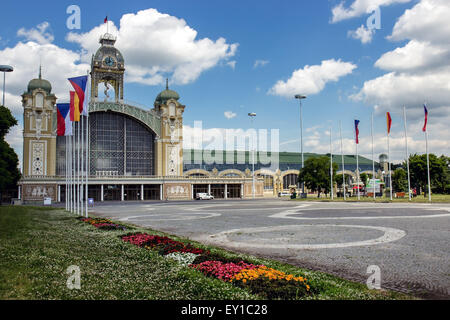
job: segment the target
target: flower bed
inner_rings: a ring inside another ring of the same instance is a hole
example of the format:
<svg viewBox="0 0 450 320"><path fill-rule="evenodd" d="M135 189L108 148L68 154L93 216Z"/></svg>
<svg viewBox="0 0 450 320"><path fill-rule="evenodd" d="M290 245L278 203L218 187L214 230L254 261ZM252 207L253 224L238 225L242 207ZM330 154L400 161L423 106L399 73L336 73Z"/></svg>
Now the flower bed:
<svg viewBox="0 0 450 320"><path fill-rule="evenodd" d="M236 274L240 272L244 269L248 269L249 270L260 267L255 265L246 263L242 261L236 264L232 262L225 263L221 261L206 261L196 265L191 265L191 267L201 272L207 276L212 276L225 281L229 281Z"/></svg>
<svg viewBox="0 0 450 320"><path fill-rule="evenodd" d="M205 251L201 249L195 247L191 245L185 245L184 243L170 239L169 237L164 237L142 233L138 233L136 234L126 235L122 237L122 240L144 248L153 250L157 250L160 254L165 255L176 252L188 253L192 253L197 255L205 253Z"/></svg>
<svg viewBox="0 0 450 320"><path fill-rule="evenodd" d="M80 221L86 222L99 229L106 230L125 230L126 228L125 226L113 223L111 220L102 218L80 218Z"/></svg>
<svg viewBox="0 0 450 320"><path fill-rule="evenodd" d="M164 236L165 237L143 233L137 233L121 236L122 240L143 248L151 250L155 250L166 257L178 261L181 265L190 267L201 272L206 276L214 277L244 289L268 299L294 299L311 293L311 289L306 278L285 273L281 271L262 265L255 265L236 258L227 258L183 243Z"/></svg>
<svg viewBox="0 0 450 320"><path fill-rule="evenodd" d="M235 285L247 289L253 293L263 296L269 299L291 299L299 297L309 293L311 288L307 283L307 279L304 277L291 275L275 269L264 266L261 266L257 268L244 269L234 275L229 281Z"/></svg>

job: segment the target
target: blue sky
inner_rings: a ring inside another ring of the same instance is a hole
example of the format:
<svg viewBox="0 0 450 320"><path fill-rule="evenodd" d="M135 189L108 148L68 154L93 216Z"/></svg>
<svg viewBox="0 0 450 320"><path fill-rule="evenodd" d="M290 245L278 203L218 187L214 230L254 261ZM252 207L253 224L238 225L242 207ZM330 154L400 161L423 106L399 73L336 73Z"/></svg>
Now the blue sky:
<svg viewBox="0 0 450 320"><path fill-rule="evenodd" d="M420 130L423 120L422 103L428 101L430 113L430 148L432 152L450 154L448 139L442 139L442 130L448 137L448 112L450 89L443 86L437 95L404 84L411 80L429 73L434 81L449 79L439 69L426 63L413 70L409 68L411 59L417 57L417 51L410 48L409 43L430 43L438 49L422 59L436 60L444 50L450 50L440 39L426 38L429 24L413 24L407 10L420 15L429 15L423 5L450 7L442 0L263 1L205 1L201 0L167 1L54 1L26 2L27 9L13 1L2 2L2 11L10 13L2 17L0 32L0 64L12 64L17 71L7 75L7 103L21 122L20 96L29 80L37 76L39 60L43 62L43 77L51 82L61 102L65 99L63 83L66 74L76 75L89 63L87 59L98 46L90 40L106 31L103 18L109 16L111 33L118 35L117 47L124 53L126 70L125 99L152 107L154 99L164 87L164 79L168 76L171 88L181 94L180 102L186 105L183 124L191 128L200 119L204 130L219 128L247 129L251 127L247 112L256 112L255 127L259 129L280 129L280 151L299 151L300 120L298 103L289 92L297 90L309 97L303 102L304 132L304 151L309 152L327 152L329 148L329 128L333 127L333 150L339 153L338 126L342 120L345 153L354 153L353 119L360 119L360 153L371 157L370 120L371 112L375 109L375 155L386 151L386 127L385 112L390 111L393 119L391 159L399 161L404 158L403 125L401 113L404 104L407 109L410 153L424 153L424 136ZM66 26L67 6L77 4L81 10L81 30L69 30ZM366 29L366 21L373 13L366 3L379 5L381 28L373 31ZM168 17L163 38L157 35L159 25L150 26L145 22L151 17L163 17ZM176 46L170 31L184 26L197 34L191 39L187 33L178 35L184 44ZM21 155L21 126L7 137ZM62 62L67 60L67 71L53 72L50 51ZM351 33L361 27L367 38L354 38ZM26 48L19 49L20 42L36 49L25 56ZM134 76L141 67L149 72L144 75ZM199 43L206 40L210 42L202 48ZM121 20L129 13L132 20ZM432 119L433 108L439 116ZM385 79L390 72L393 79ZM292 77L297 70L299 78ZM399 49L403 56L395 55ZM178 75L187 73L184 78Z"/></svg>

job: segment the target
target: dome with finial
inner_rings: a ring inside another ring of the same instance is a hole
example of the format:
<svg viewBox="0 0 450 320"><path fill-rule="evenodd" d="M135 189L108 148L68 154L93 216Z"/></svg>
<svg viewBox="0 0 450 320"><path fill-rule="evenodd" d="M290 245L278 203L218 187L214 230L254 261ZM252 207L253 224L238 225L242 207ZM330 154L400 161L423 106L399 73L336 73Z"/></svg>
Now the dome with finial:
<svg viewBox="0 0 450 320"><path fill-rule="evenodd" d="M41 89L45 91L46 91L47 94L50 94L51 92L52 87L49 81L42 79L41 68L40 66L39 71L39 76L37 79L33 79L28 83L28 87L27 89L28 93L32 93L33 90L37 89Z"/></svg>
<svg viewBox="0 0 450 320"><path fill-rule="evenodd" d="M166 79L166 89L158 94L155 100L155 103L163 104L170 99L174 99L174 100L178 101L180 97L178 93L175 91L169 89L168 84L168 79Z"/></svg>
<svg viewBox="0 0 450 320"><path fill-rule="evenodd" d="M112 34L106 33L100 37L99 44L100 42L101 46L92 57L92 65L98 67L113 68L124 69L124 58L122 54L114 45L116 41L116 37Z"/></svg>

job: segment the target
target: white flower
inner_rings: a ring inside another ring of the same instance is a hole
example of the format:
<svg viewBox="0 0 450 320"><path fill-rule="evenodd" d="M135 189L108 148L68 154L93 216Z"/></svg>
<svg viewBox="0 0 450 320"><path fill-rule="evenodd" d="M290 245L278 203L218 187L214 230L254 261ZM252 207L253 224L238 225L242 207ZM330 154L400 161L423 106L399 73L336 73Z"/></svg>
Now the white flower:
<svg viewBox="0 0 450 320"><path fill-rule="evenodd" d="M198 255L193 253L186 253L178 252L175 252L165 255L165 257L171 259L175 260L183 266L187 266L193 263L195 259Z"/></svg>

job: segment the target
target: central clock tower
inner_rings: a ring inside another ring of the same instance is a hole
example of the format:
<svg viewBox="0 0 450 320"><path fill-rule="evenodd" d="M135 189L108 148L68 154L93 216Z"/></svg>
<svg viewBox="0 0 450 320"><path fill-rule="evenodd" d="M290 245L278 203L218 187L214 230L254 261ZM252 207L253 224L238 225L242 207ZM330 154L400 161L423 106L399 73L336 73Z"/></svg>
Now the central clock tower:
<svg viewBox="0 0 450 320"><path fill-rule="evenodd" d="M107 33L100 37L99 43L102 45L92 57L91 68L91 101L98 101L98 94L99 86L102 82L104 84L105 100L109 97L108 91L110 87L114 88L115 95L114 98L114 102L123 102L123 96L124 74L125 69L124 66L124 59L120 51L116 48L114 46L116 39L112 34Z"/></svg>

